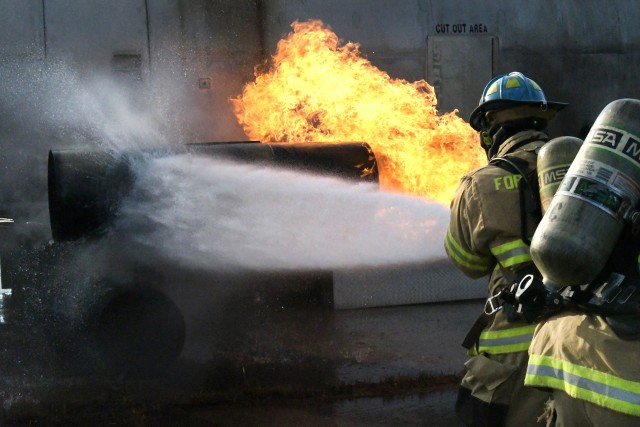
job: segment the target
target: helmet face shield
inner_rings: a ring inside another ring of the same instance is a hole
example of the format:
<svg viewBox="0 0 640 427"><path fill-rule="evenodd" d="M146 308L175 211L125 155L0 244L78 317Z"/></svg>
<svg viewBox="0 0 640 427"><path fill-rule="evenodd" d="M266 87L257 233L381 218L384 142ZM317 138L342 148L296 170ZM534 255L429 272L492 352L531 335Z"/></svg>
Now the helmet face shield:
<svg viewBox="0 0 640 427"><path fill-rule="evenodd" d="M518 72L511 73L497 76L486 85L480 100L479 105L471 114L469 121L471 125L475 130L479 131L487 126L486 114L491 111L502 110L523 105L531 105L538 106L540 111L544 112L550 109L556 112L565 107L566 103L548 102L541 88L537 83Z"/></svg>

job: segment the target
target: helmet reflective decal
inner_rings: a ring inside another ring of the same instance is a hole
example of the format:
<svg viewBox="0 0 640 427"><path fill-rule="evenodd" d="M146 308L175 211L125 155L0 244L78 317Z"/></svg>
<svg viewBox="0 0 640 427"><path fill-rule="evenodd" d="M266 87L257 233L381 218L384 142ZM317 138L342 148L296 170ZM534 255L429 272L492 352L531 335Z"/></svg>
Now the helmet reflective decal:
<svg viewBox="0 0 640 427"><path fill-rule="evenodd" d="M490 95L497 92L499 83L500 82L496 81L488 88L485 94L485 96Z"/></svg>
<svg viewBox="0 0 640 427"><path fill-rule="evenodd" d="M505 85L507 89L512 88L520 87L520 83L518 79L516 78L510 78L508 79L507 80Z"/></svg>
<svg viewBox="0 0 640 427"><path fill-rule="evenodd" d="M542 91L542 90L538 84L534 81L530 79L527 79L530 83L532 85L533 89L538 91Z"/></svg>

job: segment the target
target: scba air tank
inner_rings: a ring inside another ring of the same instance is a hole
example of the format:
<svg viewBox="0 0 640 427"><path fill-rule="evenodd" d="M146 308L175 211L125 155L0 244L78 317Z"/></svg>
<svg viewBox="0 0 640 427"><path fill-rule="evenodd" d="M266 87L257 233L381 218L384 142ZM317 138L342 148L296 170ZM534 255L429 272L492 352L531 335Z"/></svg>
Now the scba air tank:
<svg viewBox="0 0 640 427"><path fill-rule="evenodd" d="M571 164L577 155L582 145L583 141L578 138L570 136L561 136L551 140L541 147L538 153L537 160L537 171L542 212L545 213L548 208L555 193L566 175Z"/></svg>
<svg viewBox="0 0 640 427"><path fill-rule="evenodd" d="M640 200L640 101L633 99L621 99L610 103L599 115L566 174L534 234L530 248L533 261L544 277L545 284L554 287L589 284L604 267L627 221Z"/></svg>

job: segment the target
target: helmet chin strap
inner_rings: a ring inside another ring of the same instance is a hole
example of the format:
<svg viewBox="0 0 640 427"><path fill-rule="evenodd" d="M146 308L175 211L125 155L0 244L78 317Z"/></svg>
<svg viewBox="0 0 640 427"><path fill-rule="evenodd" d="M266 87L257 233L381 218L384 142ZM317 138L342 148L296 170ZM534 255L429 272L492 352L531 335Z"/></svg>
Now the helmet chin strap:
<svg viewBox="0 0 640 427"><path fill-rule="evenodd" d="M487 129L483 129L479 134L480 139L480 143L485 152L489 161L496 155L500 145L509 137L507 130L503 126L497 125L493 125Z"/></svg>
<svg viewBox="0 0 640 427"><path fill-rule="evenodd" d="M491 160L497 153L500 146L510 135L510 134L505 127L500 126L493 135L493 142L487 151L488 160Z"/></svg>

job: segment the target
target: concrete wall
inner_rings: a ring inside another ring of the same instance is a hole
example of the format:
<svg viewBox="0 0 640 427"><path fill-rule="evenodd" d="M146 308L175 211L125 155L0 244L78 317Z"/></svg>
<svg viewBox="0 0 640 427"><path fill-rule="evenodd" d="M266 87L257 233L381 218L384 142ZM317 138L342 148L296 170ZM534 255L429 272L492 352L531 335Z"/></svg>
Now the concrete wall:
<svg viewBox="0 0 640 427"><path fill-rule="evenodd" d="M243 85L253 77L253 67L260 63L262 56L261 28L257 0L224 0L220 1L198 0L148 0L150 65L153 83L160 85L166 82L178 80L175 97L182 100L181 113L188 125L186 138L188 142L239 140L245 139L244 133L236 121L229 106L228 99L241 93Z"/></svg>
<svg viewBox="0 0 640 427"><path fill-rule="evenodd" d="M0 56L4 61L8 58L20 58L32 56L44 58L44 36L43 13L43 3L39 0L9 1L3 0L0 4L2 12L0 15Z"/></svg>
<svg viewBox="0 0 640 427"><path fill-rule="evenodd" d="M168 93L166 103L173 103L176 111L187 124L185 140L190 142L244 138L243 133L230 111L227 99L240 93L244 83L251 79L253 68L263 57L258 3L254 0L228 0L222 1L194 0L186 1L143 0L0 0L0 67L16 75L18 69L29 70L24 81L11 82L13 86L36 84L32 77L34 68L64 63L82 78L105 74L119 81L137 81L143 83L143 88ZM11 94L6 91L1 94L6 102ZM50 68L42 73L53 73Z"/></svg>

